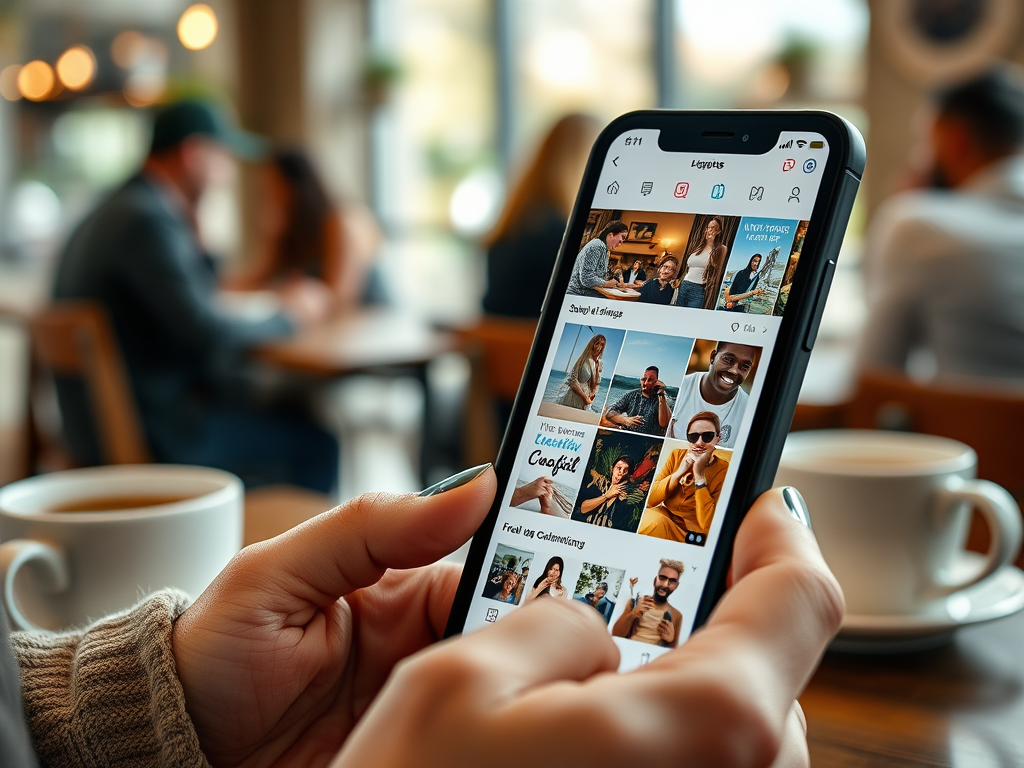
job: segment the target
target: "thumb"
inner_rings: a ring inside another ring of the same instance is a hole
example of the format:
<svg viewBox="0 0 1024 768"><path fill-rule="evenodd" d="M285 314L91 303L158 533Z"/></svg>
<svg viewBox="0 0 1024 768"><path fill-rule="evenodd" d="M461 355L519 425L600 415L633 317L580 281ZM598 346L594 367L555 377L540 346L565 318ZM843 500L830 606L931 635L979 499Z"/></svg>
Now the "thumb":
<svg viewBox="0 0 1024 768"><path fill-rule="evenodd" d="M320 515L276 538L253 546L254 552L245 554L250 566L246 570L260 579L262 585L279 580L287 581L287 593L323 607L356 590L376 583L388 568L407 569L432 563L455 550L471 537L489 509L495 493L496 477L488 464L460 473L418 495L366 494Z"/></svg>

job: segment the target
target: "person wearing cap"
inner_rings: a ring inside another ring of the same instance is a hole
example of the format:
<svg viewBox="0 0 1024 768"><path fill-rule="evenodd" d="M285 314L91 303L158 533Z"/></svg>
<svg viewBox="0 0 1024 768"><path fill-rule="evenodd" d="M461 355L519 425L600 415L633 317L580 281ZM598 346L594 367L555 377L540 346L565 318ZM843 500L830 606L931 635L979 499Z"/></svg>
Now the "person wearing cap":
<svg viewBox="0 0 1024 768"><path fill-rule="evenodd" d="M72 233L60 258L52 295L57 301L94 300L106 308L125 361L148 446L156 461L214 466L237 473L247 484L290 483L327 493L337 485L338 441L298 408L260 407L251 402L241 374L240 355L253 344L292 333L297 327L321 320L331 301L314 281L298 282L282 295L282 311L263 320L253 321L226 316L216 306L217 280L197 233L197 206L205 190L232 173L231 153L252 159L262 152L263 139L240 131L212 104L192 99L164 106L155 116L150 151L140 171L99 205ZM88 397L82 382L56 377L65 439L76 461L89 465L102 461Z"/></svg>

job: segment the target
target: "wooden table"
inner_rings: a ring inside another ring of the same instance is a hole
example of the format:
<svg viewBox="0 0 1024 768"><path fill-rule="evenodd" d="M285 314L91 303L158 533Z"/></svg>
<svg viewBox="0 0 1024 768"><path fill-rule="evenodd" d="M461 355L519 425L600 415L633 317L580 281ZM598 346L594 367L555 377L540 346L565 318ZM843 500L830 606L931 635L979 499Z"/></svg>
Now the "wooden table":
<svg viewBox="0 0 1024 768"><path fill-rule="evenodd" d="M452 334L436 329L415 316L389 308L373 308L342 314L320 325L303 331L291 337L260 345L254 352L256 358L284 369L326 377L390 368L424 366L441 353L455 348Z"/></svg>
<svg viewBox="0 0 1024 768"><path fill-rule="evenodd" d="M829 652L801 700L806 714L812 766L832 768L935 766L982 768L1024 765L1024 612L994 622L960 630L951 644L932 651L888 656L869 656Z"/></svg>
<svg viewBox="0 0 1024 768"><path fill-rule="evenodd" d="M614 300L625 301L637 301L640 297L640 293L632 289L609 289L601 286L594 288L600 293L607 298ZM623 293L627 291L629 293Z"/></svg>
<svg viewBox="0 0 1024 768"><path fill-rule="evenodd" d="M427 365L439 355L458 347L454 334L435 328L416 316L391 308L373 308L346 313L333 318L323 324L300 332L293 336L260 345L252 352L255 358L282 370L323 378L330 378L365 372L386 373L401 372L415 377L424 391L420 447L420 475L423 486L429 485L436 458L429 437L432 433L431 415L432 411L431 392L427 382Z"/></svg>

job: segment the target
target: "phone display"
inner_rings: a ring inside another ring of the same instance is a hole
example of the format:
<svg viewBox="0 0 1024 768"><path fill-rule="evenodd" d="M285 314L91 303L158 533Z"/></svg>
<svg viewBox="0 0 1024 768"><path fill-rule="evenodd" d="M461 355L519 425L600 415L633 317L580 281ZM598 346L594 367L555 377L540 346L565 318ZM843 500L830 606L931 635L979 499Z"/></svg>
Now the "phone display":
<svg viewBox="0 0 1024 768"><path fill-rule="evenodd" d="M494 508L474 540L450 620L449 633L475 629L536 598L578 600L592 606L606 622L621 651L621 669L635 668L684 641L706 618L723 589L733 538L746 507L771 484L863 166L863 143L854 129L827 113L646 113L625 115L606 129L596 143L555 269L535 343L496 467L501 485Z"/></svg>

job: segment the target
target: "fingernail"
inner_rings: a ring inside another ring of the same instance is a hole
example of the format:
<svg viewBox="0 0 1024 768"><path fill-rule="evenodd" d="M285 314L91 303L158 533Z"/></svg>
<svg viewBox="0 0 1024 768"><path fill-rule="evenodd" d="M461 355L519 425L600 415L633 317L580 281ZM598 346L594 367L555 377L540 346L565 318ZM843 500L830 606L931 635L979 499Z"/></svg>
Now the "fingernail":
<svg viewBox="0 0 1024 768"><path fill-rule="evenodd" d="M789 510L792 517L804 525L809 529L813 530L809 513L806 503L800 492L795 487L787 486L782 489L783 498Z"/></svg>
<svg viewBox="0 0 1024 768"><path fill-rule="evenodd" d="M419 497L428 497L442 493L467 484L473 481L489 469L493 465L490 463L486 463L475 467L467 469L441 481L421 491Z"/></svg>

